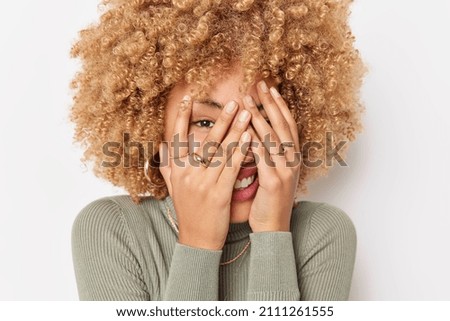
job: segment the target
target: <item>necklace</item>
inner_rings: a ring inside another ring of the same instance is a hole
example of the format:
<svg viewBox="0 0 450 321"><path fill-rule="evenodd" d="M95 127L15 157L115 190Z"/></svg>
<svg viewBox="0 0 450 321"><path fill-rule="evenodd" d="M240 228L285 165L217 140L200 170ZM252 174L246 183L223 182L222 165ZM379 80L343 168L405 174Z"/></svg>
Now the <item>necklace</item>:
<svg viewBox="0 0 450 321"><path fill-rule="evenodd" d="M221 262L220 264L221 266L229 264L234 262L235 261L247 250L250 245L250 240L249 240L240 253L235 257L225 262ZM167 210L168 217L171 224L177 233L179 232L178 228L171 214L171 212L169 208L168 208L166 204L164 204Z"/></svg>

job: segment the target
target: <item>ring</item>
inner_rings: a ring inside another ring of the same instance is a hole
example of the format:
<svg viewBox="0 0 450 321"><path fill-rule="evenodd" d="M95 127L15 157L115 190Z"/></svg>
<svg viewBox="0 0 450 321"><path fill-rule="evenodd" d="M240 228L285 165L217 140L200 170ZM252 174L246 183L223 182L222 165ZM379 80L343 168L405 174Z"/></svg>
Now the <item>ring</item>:
<svg viewBox="0 0 450 321"><path fill-rule="evenodd" d="M295 143L293 142L285 142L281 143L282 148L285 149L285 147L295 147Z"/></svg>
<svg viewBox="0 0 450 321"><path fill-rule="evenodd" d="M270 155L281 156L285 156L285 152L286 152L281 143L280 146L280 147L278 152L276 153L271 153L269 152Z"/></svg>
<svg viewBox="0 0 450 321"><path fill-rule="evenodd" d="M283 149L283 151L276 153L268 153L271 155L280 156L284 156L285 155L285 151Z"/></svg>
<svg viewBox="0 0 450 321"><path fill-rule="evenodd" d="M207 162L199 155L196 153L190 153L190 155L192 155L193 160L199 163L204 167L207 168L208 166Z"/></svg>
<svg viewBox="0 0 450 321"><path fill-rule="evenodd" d="M268 153L271 155L280 156L284 156L286 152L286 148L284 147L293 147L296 145L292 142L284 142L280 144L279 152L277 153Z"/></svg>

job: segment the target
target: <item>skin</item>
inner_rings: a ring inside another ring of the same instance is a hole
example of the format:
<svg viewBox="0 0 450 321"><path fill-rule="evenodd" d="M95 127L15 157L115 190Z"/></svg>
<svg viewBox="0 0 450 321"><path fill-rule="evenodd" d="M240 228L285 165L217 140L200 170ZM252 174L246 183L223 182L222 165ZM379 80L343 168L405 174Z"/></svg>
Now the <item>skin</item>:
<svg viewBox="0 0 450 321"><path fill-rule="evenodd" d="M209 103L203 103L193 100L183 101L183 97L189 94L191 86L183 83L177 84L170 93L166 108L166 119L164 141L172 144L161 144L159 154L182 157L164 162L160 169L167 185L177 213L180 243L194 247L217 250L223 248L230 223L249 222L253 232L276 231L289 231L291 212L300 171L298 134L296 125L282 97L273 92L264 90L264 83L268 89L278 85L271 77L263 80L259 75L246 93L240 93L239 88L243 78L242 70L238 66L234 71L216 82L208 93L209 98L225 107L221 109ZM234 184L241 166L256 165L258 172L259 187L254 198L246 201L235 201L231 199ZM240 144L232 153L215 153L218 149L210 144L208 150L209 160L221 166L202 167L187 156L189 150L187 145L180 147L173 144L175 134L180 137L178 141L187 142L189 133L193 135L193 140L199 144L193 151L203 156L205 142L219 142L225 151L231 143ZM280 142L295 142L295 147L287 147L284 155L273 155L280 150ZM260 142L265 135L270 135L270 140L275 145L269 150ZM235 101L235 108L231 113L227 113L227 103ZM287 166L287 162L295 163L295 166ZM231 162L232 166L225 166L226 161ZM263 109L259 110L258 105L264 105Z"/></svg>

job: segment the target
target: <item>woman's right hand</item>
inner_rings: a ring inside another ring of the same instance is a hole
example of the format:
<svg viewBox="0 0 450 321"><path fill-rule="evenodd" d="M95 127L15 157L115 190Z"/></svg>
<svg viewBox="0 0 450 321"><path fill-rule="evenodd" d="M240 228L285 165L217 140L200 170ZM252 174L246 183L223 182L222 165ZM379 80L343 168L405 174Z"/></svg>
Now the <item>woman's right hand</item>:
<svg viewBox="0 0 450 321"><path fill-rule="evenodd" d="M192 110L192 99L185 96L179 106L171 142L167 152L167 145L163 143L160 146L160 155L169 155L169 160L161 163L160 170L164 178L173 201L177 216L179 232L178 243L193 247L216 250L222 249L225 243L230 222L230 214L232 193L237 176L251 140L251 136L247 131L251 114L243 109L237 116L238 104L232 101L225 105L215 124L199 147L194 149L194 153L209 161L208 168L195 161L189 152L188 139L189 123ZM175 141L180 143L175 146ZM215 142L218 146L213 146ZM236 146L233 151L232 146ZM208 155L203 155L206 151Z"/></svg>

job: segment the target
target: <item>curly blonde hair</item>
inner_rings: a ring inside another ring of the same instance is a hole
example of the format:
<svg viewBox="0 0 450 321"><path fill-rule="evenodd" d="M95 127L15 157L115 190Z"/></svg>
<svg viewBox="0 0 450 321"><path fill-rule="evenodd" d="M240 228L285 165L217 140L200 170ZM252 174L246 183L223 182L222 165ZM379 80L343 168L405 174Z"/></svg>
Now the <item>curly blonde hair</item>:
<svg viewBox="0 0 450 321"><path fill-rule="evenodd" d="M160 200L168 195L167 186L155 187L147 182L137 148L126 150L120 145L117 152L129 157L129 166L102 167L105 156L103 147L106 142L122 142L124 133L128 133L131 140L145 144L150 141L155 142L154 147L144 152L146 158L153 158L158 151L157 146L163 140L165 109L169 91L180 81L196 85L200 96L206 93L212 80L230 69L234 62L239 61L244 75L242 91L254 82L255 76L260 72L264 78L271 76L280 83L279 89L299 127L300 141L303 146L307 141L327 145L325 132L332 132L335 142L354 140L357 133L362 131L361 118L364 108L359 99L359 91L365 70L358 51L353 47L354 39L347 22L351 0L150 0L104 0L104 9L99 22L81 31L70 55L81 60L82 65L71 84L74 94L70 117L75 124L74 140L85 147L82 162L93 161L95 175L125 189L137 204L142 197L150 195ZM307 193L306 181L328 174L329 166L323 161L321 166L312 167L302 166L299 182L300 192ZM302 150L303 157L325 159L327 150L321 149ZM159 170L152 172L152 180L164 182ZM339 152L345 159L348 143Z"/></svg>

